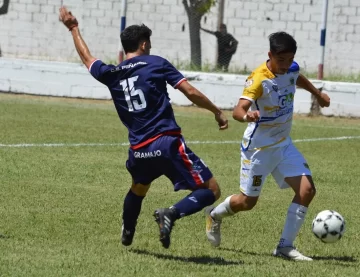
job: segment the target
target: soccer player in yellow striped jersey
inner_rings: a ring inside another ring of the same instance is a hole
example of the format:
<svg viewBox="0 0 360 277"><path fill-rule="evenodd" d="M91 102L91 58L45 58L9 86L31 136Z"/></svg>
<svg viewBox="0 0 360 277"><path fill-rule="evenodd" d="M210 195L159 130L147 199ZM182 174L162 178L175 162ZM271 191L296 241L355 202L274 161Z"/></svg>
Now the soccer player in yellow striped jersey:
<svg viewBox="0 0 360 277"><path fill-rule="evenodd" d="M233 118L238 121L248 123L241 144L240 193L228 197L216 207L208 207L205 211L207 217L206 232L208 239L213 246L219 246L221 238L220 233L220 226L222 218L233 215L237 212L251 210L257 202L266 177L271 174L280 188L292 188L295 194L290 205L281 237L273 255L293 260L304 260L309 261L313 259L300 253L294 246L294 241L303 223L308 207L316 192L309 167L305 159L293 144L289 135L291 130L293 111L294 94L297 86L306 90L315 96L321 107L329 107L330 99L327 94L320 91L313 86L308 79L299 73L299 67L294 58L298 45L292 36L284 32L279 32L269 35L270 49L268 54L269 59L261 65L248 77L243 94L233 112Z"/></svg>

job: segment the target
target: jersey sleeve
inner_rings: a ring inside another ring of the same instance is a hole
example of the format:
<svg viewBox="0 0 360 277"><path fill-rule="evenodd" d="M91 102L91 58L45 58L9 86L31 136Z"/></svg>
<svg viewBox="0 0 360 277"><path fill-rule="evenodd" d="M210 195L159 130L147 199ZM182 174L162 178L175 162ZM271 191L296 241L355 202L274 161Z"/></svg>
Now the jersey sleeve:
<svg viewBox="0 0 360 277"><path fill-rule="evenodd" d="M262 96L263 92L262 79L256 73L252 73L246 80L242 96L239 98L244 99L246 99L252 102L256 101L256 100Z"/></svg>
<svg viewBox="0 0 360 277"><path fill-rule="evenodd" d="M89 70L90 74L97 80L105 85L109 85L111 81L108 73L116 67L113 65L107 65L100 60L96 60L90 65Z"/></svg>
<svg viewBox="0 0 360 277"><path fill-rule="evenodd" d="M171 63L166 60L164 60L164 66L163 64L164 74L166 82L176 89L179 85L181 83L184 81L186 81L186 79Z"/></svg>
<svg viewBox="0 0 360 277"><path fill-rule="evenodd" d="M300 71L300 68L297 62L293 61L288 71L290 72L297 73Z"/></svg>
<svg viewBox="0 0 360 277"><path fill-rule="evenodd" d="M293 79L293 82L296 84L298 78L300 73L300 68L298 64L297 64L294 60L292 64L288 70L288 71L291 75Z"/></svg>

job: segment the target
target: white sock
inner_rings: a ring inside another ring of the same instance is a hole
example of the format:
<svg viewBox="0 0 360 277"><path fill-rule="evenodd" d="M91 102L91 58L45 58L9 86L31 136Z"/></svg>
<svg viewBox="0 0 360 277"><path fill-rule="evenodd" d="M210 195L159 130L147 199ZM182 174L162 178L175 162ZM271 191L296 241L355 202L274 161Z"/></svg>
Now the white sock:
<svg viewBox="0 0 360 277"><path fill-rule="evenodd" d="M284 247L293 246L293 243L295 239L298 234L301 227L304 221L307 211L308 208L296 203L291 203L290 207L289 207L288 211L284 228L281 237L278 247Z"/></svg>
<svg viewBox="0 0 360 277"><path fill-rule="evenodd" d="M210 214L214 219L220 220L225 217L233 215L235 213L231 210L230 205L230 200L232 196L232 195L228 197L221 203L216 207L214 208Z"/></svg>

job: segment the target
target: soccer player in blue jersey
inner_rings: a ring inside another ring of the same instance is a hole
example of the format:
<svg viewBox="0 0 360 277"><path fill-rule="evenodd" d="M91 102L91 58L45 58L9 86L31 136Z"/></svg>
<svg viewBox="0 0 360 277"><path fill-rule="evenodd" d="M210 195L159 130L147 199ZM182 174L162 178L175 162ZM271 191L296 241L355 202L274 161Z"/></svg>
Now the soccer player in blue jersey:
<svg viewBox="0 0 360 277"><path fill-rule="evenodd" d="M71 32L76 48L82 61L87 67L94 78L108 87L121 121L128 128L130 145L129 154L126 166L133 179L131 187L125 198L123 207L122 244L126 246L131 245L134 236L137 220L140 213L142 202L153 181L163 175L170 179L174 186L175 191L184 189L192 191L189 195L169 208L161 208L154 211L155 219L159 226L160 238L163 247L168 248L170 244L170 234L176 220L195 213L212 204L220 197L220 190L218 184L208 167L187 146L181 134L181 129L176 122L166 87L167 83L179 90L191 101L195 104L213 112L220 129L227 129L228 122L224 114L204 95L188 83L182 74L168 61L158 56L150 55L151 44L150 39L152 31L144 25L135 25L127 27L121 34L121 40L127 59L123 62L116 66L106 64L91 55L87 46L80 34L77 20L64 6L60 10L60 19Z"/></svg>

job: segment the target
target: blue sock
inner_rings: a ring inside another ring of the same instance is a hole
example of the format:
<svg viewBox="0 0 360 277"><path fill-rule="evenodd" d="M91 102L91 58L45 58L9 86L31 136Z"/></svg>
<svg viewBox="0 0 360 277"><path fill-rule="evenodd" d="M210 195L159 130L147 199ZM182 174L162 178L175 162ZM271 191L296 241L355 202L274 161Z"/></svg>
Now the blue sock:
<svg viewBox="0 0 360 277"><path fill-rule="evenodd" d="M130 189L125 198L123 208L123 213L122 217L123 219L124 229L129 230L134 230L136 226L137 220L140 213L141 209L142 202L144 198L143 196L138 196L134 194Z"/></svg>
<svg viewBox="0 0 360 277"><path fill-rule="evenodd" d="M214 193L209 189L198 189L190 194L173 206L175 209L177 213L177 219L186 216L193 214L214 203L216 199Z"/></svg>

